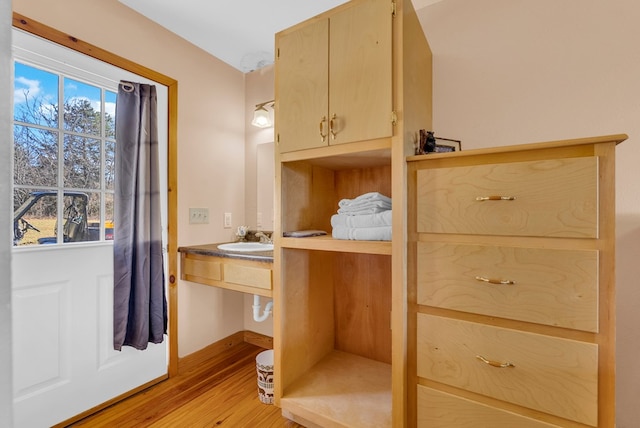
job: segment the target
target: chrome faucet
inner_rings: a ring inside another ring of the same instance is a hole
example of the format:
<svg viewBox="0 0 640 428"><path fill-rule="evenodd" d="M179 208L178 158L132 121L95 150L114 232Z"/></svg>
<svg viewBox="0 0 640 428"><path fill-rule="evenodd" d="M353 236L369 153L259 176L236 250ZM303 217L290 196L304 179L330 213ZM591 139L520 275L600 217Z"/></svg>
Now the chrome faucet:
<svg viewBox="0 0 640 428"><path fill-rule="evenodd" d="M271 237L267 234L264 233L260 231L256 232L254 236L260 239L260 243L269 243L269 244L273 243Z"/></svg>

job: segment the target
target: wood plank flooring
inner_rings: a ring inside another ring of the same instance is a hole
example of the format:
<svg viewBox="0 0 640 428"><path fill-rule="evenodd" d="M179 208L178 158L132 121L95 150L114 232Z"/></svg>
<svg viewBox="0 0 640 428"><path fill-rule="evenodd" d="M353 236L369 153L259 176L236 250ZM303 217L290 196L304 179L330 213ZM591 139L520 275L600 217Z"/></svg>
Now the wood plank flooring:
<svg viewBox="0 0 640 428"><path fill-rule="evenodd" d="M302 426L283 417L278 407L261 403L258 397L255 359L256 355L265 349L248 343L241 343L224 351L215 357L188 369L180 374L86 418L69 425L69 427L115 427L119 428L136 427L170 428L181 427L197 428L214 427L257 427L262 428L277 427L296 428Z"/></svg>

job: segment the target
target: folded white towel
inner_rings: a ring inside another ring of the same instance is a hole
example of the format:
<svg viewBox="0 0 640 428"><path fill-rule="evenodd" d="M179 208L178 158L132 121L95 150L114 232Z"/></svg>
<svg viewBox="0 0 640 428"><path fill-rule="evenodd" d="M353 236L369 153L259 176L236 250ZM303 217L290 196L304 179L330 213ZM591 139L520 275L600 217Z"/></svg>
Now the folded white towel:
<svg viewBox="0 0 640 428"><path fill-rule="evenodd" d="M391 226L392 222L392 210L385 210L378 213L357 215L335 214L331 217L331 223L332 227L337 227L339 226L356 228L361 227L372 227Z"/></svg>
<svg viewBox="0 0 640 428"><path fill-rule="evenodd" d="M391 241L392 237L392 226L374 227L352 228L340 226L333 228L332 233L333 238L337 239L350 240L382 241Z"/></svg>
<svg viewBox="0 0 640 428"><path fill-rule="evenodd" d="M390 205L380 201L376 202L372 202L367 204L362 204L356 207L351 207L339 208L337 212L339 214L351 216L373 214L380 213L391 210L391 205Z"/></svg>
<svg viewBox="0 0 640 428"><path fill-rule="evenodd" d="M338 204L340 208L355 207L361 205L366 205L370 203L376 203L380 202L383 204L376 204L382 206L387 206L391 207L392 200L388 197L377 192L370 192L361 195L353 199L342 199Z"/></svg>

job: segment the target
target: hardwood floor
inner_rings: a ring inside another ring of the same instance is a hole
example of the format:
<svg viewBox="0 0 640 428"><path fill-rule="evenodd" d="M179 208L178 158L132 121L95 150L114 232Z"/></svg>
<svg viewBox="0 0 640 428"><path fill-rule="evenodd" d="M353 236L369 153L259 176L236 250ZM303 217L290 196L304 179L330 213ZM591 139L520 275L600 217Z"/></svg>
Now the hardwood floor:
<svg viewBox="0 0 640 428"><path fill-rule="evenodd" d="M294 428L302 426L283 417L278 407L261 403L258 397L255 357L263 348L244 342L224 351L215 357L188 369L183 373L111 406L97 413L68 426L70 427L137 427L171 428L180 427L198 428L213 427L253 427L260 428L279 427Z"/></svg>

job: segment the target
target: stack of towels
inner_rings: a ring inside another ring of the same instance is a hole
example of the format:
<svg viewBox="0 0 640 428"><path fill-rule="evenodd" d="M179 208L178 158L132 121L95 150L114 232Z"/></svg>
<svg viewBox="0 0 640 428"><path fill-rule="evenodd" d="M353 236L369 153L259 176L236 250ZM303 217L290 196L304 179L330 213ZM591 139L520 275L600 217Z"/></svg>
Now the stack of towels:
<svg viewBox="0 0 640 428"><path fill-rule="evenodd" d="M390 241L392 236L392 206L390 198L377 192L370 192L359 196L354 199L342 199L339 203L339 210L331 217L332 235L335 239Z"/></svg>

